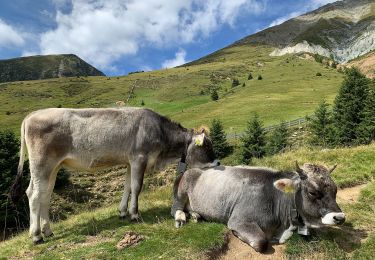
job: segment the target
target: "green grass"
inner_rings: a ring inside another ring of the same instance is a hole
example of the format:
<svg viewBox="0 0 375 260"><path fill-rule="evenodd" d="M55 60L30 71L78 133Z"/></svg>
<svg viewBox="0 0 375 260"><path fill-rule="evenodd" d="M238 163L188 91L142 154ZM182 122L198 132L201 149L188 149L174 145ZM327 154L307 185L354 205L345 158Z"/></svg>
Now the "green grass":
<svg viewBox="0 0 375 260"><path fill-rule="evenodd" d="M115 102L121 100L125 101L128 97L131 86L136 83L135 96L131 100L129 105L140 106L143 99L145 106L170 117L188 127L198 127L202 125L209 125L213 118L221 119L227 131L233 133L242 131L252 112L257 112L267 125L277 123L281 120L291 120L312 113L322 99L332 102L342 80L342 75L332 68L328 68L314 61L301 59L297 56L269 57L272 48L261 46L245 45L247 46L236 46L222 50L210 58L210 63L203 60L200 64L171 69L132 74L128 76L118 77L96 77L66 78L8 83L0 83L0 128L10 128L18 133L21 121L28 113L37 109L60 106L77 108L88 107L115 107ZM213 88L217 89L220 97L218 101L211 101L210 92ZM232 89L231 84L233 78L238 78L241 85ZM253 73L254 79L249 81L247 79L249 72ZM256 80L258 75L262 75L263 80ZM317 72L322 73L323 77L316 77ZM241 86L245 82L246 86Z"/></svg>
<svg viewBox="0 0 375 260"><path fill-rule="evenodd" d="M116 205L99 209L94 211L82 213L53 225L55 236L47 239L45 244L33 246L25 231L21 234L10 240L0 243L0 257L33 257L37 259L71 259L83 258L88 259L97 258L106 259L110 258L123 259L194 259L205 254L209 250L220 246L224 241L225 227L220 224L204 222L198 223L189 223L179 230L174 227L174 221L170 215L171 195L171 187L158 188L155 192L143 192L140 199L141 213L144 223L131 223L127 220L123 221L119 219ZM116 245L126 231L136 231L147 238L138 245L121 250L117 250Z"/></svg>
<svg viewBox="0 0 375 260"><path fill-rule="evenodd" d="M137 224L119 220L116 204L76 215L53 225L55 236L48 239L45 244L34 247L25 232L7 241L0 243L0 256L7 257L33 257L37 259L87 258L166 259L198 259L214 248L220 248L224 242L224 234L227 230L224 225L215 223L201 222L197 224L189 223L181 229L174 229L174 222L169 213L171 204L171 186L147 190L141 193L140 210L144 222ZM375 144L367 146L325 150L310 150L305 148L256 161L254 164L282 169L292 169L295 159L301 163L308 162L319 163L330 166L338 162L338 167L332 174L333 178L340 187L352 186L361 183L369 183L362 191L358 202L349 204L341 202L340 206L347 216L347 222L340 228L328 228L313 232L312 237L308 239L295 235L287 243L285 255L293 259L311 257L343 259L349 258L360 259L369 259L374 255L375 237ZM119 251L115 247L125 231L135 231L146 237L139 245ZM121 194L116 193L119 199Z"/></svg>
<svg viewBox="0 0 375 260"><path fill-rule="evenodd" d="M323 149L325 150L302 148L296 151L293 151L271 157L266 157L266 158L254 161L254 165L261 165L281 169L293 169L295 164L296 159L301 164L307 162L311 162L324 165L331 167L336 164L338 165L336 169L332 174L332 176L338 186L342 188L359 184L365 183L375 178L375 143L368 146L361 146L353 148Z"/></svg>

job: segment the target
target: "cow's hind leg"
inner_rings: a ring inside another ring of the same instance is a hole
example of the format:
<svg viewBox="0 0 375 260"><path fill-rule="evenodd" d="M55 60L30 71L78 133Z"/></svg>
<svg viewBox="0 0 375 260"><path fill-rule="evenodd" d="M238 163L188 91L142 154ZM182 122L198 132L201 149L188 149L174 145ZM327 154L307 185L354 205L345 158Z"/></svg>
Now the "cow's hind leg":
<svg viewBox="0 0 375 260"><path fill-rule="evenodd" d="M138 208L138 199L143 183L143 179L144 175L147 165L147 161L145 157L144 156L140 156L135 160L131 162L131 201L129 209L130 216L131 220L135 220L138 221L139 219Z"/></svg>
<svg viewBox="0 0 375 260"><path fill-rule="evenodd" d="M31 182L27 191L29 201L30 213L30 233L34 244L37 244L43 242L41 230L41 219L45 227L45 231L49 227L49 223L48 212L49 208L45 208L48 206L49 186L50 175L56 167L56 165L51 166L50 163L38 161L30 159L30 164Z"/></svg>
<svg viewBox="0 0 375 260"><path fill-rule="evenodd" d="M195 223L197 223L201 218L200 214L199 214L196 212L190 212L191 220Z"/></svg>
<svg viewBox="0 0 375 260"><path fill-rule="evenodd" d="M252 247L258 252L265 252L268 246L268 242L265 234L262 230L257 224L253 222L249 223L244 223L243 220L231 219L230 219L228 223L228 228L232 230L234 235L244 242L248 244Z"/></svg>
<svg viewBox="0 0 375 260"><path fill-rule="evenodd" d="M126 217L127 213L128 203L129 197L131 193L131 169L129 165L127 167L127 171L125 179L123 195L122 194L122 199L119 205L119 208L120 218L123 219Z"/></svg>
<svg viewBox="0 0 375 260"><path fill-rule="evenodd" d="M41 221L41 230L44 236L47 237L54 235L50 227L50 223L49 212L51 197L55 184L56 179L58 171L60 168L60 166L56 166L52 171L49 176L47 193L45 195L42 199L41 202L41 207L40 211L41 211L40 215Z"/></svg>

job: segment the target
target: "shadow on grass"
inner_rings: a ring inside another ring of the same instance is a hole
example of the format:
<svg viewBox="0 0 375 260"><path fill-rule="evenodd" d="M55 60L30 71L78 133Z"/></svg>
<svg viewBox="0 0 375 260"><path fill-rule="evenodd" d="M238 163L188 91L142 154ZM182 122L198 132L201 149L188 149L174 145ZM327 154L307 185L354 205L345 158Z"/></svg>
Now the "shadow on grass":
<svg viewBox="0 0 375 260"><path fill-rule="evenodd" d="M130 221L130 218L128 217L124 220L120 219L119 215L115 214L103 219L97 219L93 216L82 224L75 225L74 227L60 231L62 233L56 232L54 237L50 241L55 241L67 238L73 234L75 235L88 236L93 236L98 234L104 231L113 231L120 227L136 225L139 223ZM146 224L155 224L167 219L171 218L170 213L170 207L154 207L140 213L142 220L139 224L145 223Z"/></svg>
<svg viewBox="0 0 375 260"><path fill-rule="evenodd" d="M355 229L352 223L347 223L342 226L337 228L331 227L323 228L315 232L319 236L320 240L327 240L334 241L338 247L347 253L349 253L361 247L361 241L368 236L367 231L360 229Z"/></svg>

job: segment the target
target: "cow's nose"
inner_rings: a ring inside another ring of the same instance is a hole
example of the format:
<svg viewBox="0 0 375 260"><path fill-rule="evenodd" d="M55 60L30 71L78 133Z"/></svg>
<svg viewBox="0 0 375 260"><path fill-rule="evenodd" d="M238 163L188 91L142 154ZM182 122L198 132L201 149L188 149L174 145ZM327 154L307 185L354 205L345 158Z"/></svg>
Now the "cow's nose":
<svg viewBox="0 0 375 260"><path fill-rule="evenodd" d="M211 167L215 167L220 165L220 161L217 159L216 159L211 163Z"/></svg>
<svg viewBox="0 0 375 260"><path fill-rule="evenodd" d="M342 214L335 215L333 218L336 223L336 224L340 225L344 223L345 221L345 214L342 213Z"/></svg>

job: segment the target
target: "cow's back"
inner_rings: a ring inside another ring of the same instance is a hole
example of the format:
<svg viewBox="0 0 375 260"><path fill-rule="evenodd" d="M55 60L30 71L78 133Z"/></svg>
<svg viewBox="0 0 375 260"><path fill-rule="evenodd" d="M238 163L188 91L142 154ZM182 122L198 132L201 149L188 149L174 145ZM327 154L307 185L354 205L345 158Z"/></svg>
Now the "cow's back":
<svg viewBox="0 0 375 260"><path fill-rule="evenodd" d="M33 153L43 153L63 158L65 163L75 168L96 168L119 164L129 161L129 157L140 152L139 149L148 150L152 151L154 147L160 146L160 138L161 133L160 124L161 117L157 114L147 109L130 108L118 109L80 109L52 108L32 112L25 120L26 135L29 142L28 148L37 146L30 143L38 143L39 149ZM73 165L75 160L77 165Z"/></svg>

